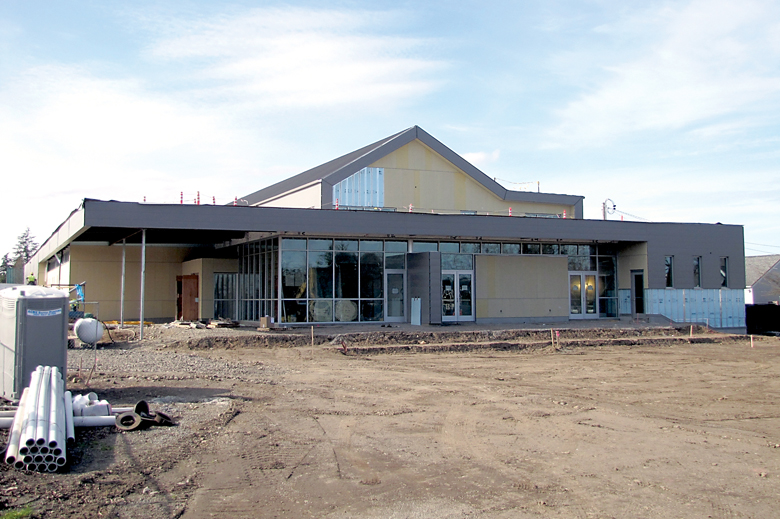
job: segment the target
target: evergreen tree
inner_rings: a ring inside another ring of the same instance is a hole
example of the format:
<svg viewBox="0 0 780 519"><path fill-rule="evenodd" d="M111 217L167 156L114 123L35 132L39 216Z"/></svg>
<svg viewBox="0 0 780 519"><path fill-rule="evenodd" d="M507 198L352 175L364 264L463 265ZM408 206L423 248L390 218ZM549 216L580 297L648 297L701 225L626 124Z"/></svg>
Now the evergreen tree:
<svg viewBox="0 0 780 519"><path fill-rule="evenodd" d="M37 250L39 245L35 240L30 231L29 226L18 238L17 244L14 249L14 260L21 258L25 264L27 263Z"/></svg>
<svg viewBox="0 0 780 519"><path fill-rule="evenodd" d="M0 262L0 283L5 283L9 281L7 281L8 273L8 268L14 263L10 257L9 253L6 253L2 258Z"/></svg>

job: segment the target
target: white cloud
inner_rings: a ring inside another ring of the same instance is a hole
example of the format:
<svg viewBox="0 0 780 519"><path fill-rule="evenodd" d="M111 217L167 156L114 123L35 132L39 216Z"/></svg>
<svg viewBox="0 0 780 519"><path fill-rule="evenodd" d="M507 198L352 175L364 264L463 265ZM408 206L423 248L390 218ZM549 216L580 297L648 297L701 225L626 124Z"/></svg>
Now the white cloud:
<svg viewBox="0 0 780 519"><path fill-rule="evenodd" d="M549 132L547 145L555 147L606 144L629 132L684 129L693 124L722 124L717 118L748 110L757 111L780 104L780 53L776 44L772 46L774 25L767 20L777 20L778 10L776 4L763 2L703 1L697 0L678 10L664 9L644 30L654 29L661 37L641 57L605 65L600 70L607 77L558 112L560 123Z"/></svg>
<svg viewBox="0 0 780 519"><path fill-rule="evenodd" d="M238 100L251 107L271 109L369 105L375 103L380 108L431 93L441 85L435 74L447 66L444 62L422 56L431 42L417 38L383 35L384 26L394 15L380 12L313 10L298 8L253 10L238 16L222 17L212 21L196 21L179 25L148 49L150 56L165 61L182 61L192 64L192 78L202 84L198 94L209 98Z"/></svg>
<svg viewBox="0 0 780 519"><path fill-rule="evenodd" d="M475 166L481 168L487 165L498 161L500 157L500 150L497 149L491 152L480 152L466 153L462 154L462 157Z"/></svg>
<svg viewBox="0 0 780 519"><path fill-rule="evenodd" d="M75 208L83 197L140 201L146 196L150 202L176 202L182 189L193 199L197 189L204 189L202 200L217 196L223 204L247 188L237 185L238 173L250 169L256 145L249 142L215 111L195 108L179 102L174 97L153 93L134 81L99 78L78 67L42 66L28 69L0 87L0 152L3 168L21 189L13 197L6 192L2 202L8 214L20 215L18 227L7 223L0 235L2 250L10 249L19 233L28 225L41 242Z"/></svg>

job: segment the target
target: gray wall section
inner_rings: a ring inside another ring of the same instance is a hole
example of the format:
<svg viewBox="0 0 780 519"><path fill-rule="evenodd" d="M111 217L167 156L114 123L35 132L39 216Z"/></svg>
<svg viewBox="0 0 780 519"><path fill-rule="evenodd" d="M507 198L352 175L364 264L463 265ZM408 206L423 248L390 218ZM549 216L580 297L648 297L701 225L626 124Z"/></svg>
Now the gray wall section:
<svg viewBox="0 0 780 519"><path fill-rule="evenodd" d="M409 298L421 298L421 323L430 324L442 324L442 309L440 288L441 276L441 254L437 252L426 252L424 253L410 253L407 257L407 270L409 291Z"/></svg>
<svg viewBox="0 0 780 519"><path fill-rule="evenodd" d="M81 241L121 239L129 234L127 230L147 228L156 230L150 236L159 243L181 243L181 231L214 232L218 243L218 233L223 232L227 242L236 231L277 233L294 235L351 236L404 239L489 240L599 243L648 242L648 288L665 288L663 261L666 255L675 255L675 288L693 288L693 255L702 256L702 288L720 288L719 263L721 255L729 257L729 288L745 288L745 274L743 227L738 225L628 222L593 220L532 218L500 216L443 215L417 213L218 206L162 205L84 200L84 228L79 231Z"/></svg>
<svg viewBox="0 0 780 519"><path fill-rule="evenodd" d="M683 289L694 288L694 279L693 258L701 255L701 288L710 289L721 289L720 266L720 257L729 257L728 289L745 289L744 239L742 226L693 224L644 224L649 226L643 234L647 242L648 260L648 288L666 288L664 266L665 256L674 256L674 288Z"/></svg>

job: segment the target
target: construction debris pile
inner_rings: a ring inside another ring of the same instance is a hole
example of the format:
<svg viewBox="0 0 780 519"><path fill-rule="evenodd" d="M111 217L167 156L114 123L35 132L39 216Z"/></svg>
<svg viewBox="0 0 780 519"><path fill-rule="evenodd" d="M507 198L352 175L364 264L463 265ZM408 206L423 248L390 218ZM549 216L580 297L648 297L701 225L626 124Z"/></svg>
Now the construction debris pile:
<svg viewBox="0 0 780 519"><path fill-rule="evenodd" d="M29 387L24 389L11 423L0 417L0 427L11 428L5 455L6 463L18 469L45 472L54 472L67 464L66 445L75 443L75 427L115 426L121 430L128 431L146 427L150 425L176 425L171 417L161 412L151 412L146 401L140 401L132 408L114 408L105 400L100 400L95 392L84 395L72 395L70 391L65 391L62 376L58 368L49 366L39 366L32 373Z"/></svg>

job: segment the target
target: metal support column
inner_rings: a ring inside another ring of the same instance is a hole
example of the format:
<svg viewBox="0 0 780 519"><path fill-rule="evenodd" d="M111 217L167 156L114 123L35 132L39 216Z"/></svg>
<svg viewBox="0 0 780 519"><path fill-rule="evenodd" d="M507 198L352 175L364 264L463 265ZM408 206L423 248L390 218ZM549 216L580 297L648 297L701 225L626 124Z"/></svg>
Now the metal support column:
<svg viewBox="0 0 780 519"><path fill-rule="evenodd" d="M139 340L143 340L144 318L145 287L146 251L146 229L142 229L141 266L141 275L140 298L140 307Z"/></svg>
<svg viewBox="0 0 780 519"><path fill-rule="evenodd" d="M125 290L126 268L126 239L122 239L122 256L121 279L120 308L120 328L124 328L124 310Z"/></svg>

